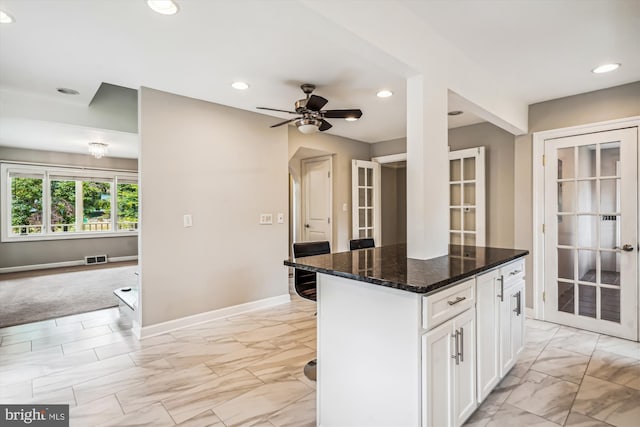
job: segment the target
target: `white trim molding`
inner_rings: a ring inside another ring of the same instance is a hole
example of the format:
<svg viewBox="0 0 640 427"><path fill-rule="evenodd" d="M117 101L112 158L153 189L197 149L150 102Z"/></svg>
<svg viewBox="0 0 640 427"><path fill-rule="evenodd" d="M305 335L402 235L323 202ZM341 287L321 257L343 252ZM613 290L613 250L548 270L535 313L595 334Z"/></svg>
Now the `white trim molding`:
<svg viewBox="0 0 640 427"><path fill-rule="evenodd" d="M180 318L148 326L142 327L134 320L132 331L135 336L140 340L185 328L198 325L212 321L226 318L235 315L283 304L288 302L292 299L288 293L286 294L272 297L246 303L214 310Z"/></svg>
<svg viewBox="0 0 640 427"><path fill-rule="evenodd" d="M533 309L535 319L544 319L544 305L542 301L544 286L544 236L543 232L544 218L544 173L543 158L545 151L545 141L553 139L632 127L640 127L640 116L623 118L562 128L533 133L532 144L533 198L532 227L532 253Z"/></svg>
<svg viewBox="0 0 640 427"><path fill-rule="evenodd" d="M4 267L0 268L0 274L28 271L66 267L81 266L86 265L84 258L83 260L78 260L59 262L25 265L9 267ZM108 263L113 263L139 260L137 255L132 256L108 257Z"/></svg>

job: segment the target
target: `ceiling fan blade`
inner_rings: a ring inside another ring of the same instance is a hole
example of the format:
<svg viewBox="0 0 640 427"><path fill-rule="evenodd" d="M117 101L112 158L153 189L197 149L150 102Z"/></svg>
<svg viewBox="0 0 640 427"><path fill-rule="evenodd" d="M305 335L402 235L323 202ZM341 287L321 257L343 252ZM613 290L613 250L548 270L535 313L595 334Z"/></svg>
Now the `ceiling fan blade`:
<svg viewBox="0 0 640 427"><path fill-rule="evenodd" d="M311 95L307 101L306 104L306 108L309 110L314 111L318 111L325 106L328 102L328 100L320 96L315 95Z"/></svg>
<svg viewBox="0 0 640 427"><path fill-rule="evenodd" d="M291 111L285 110L277 109L265 107L256 107L257 109L273 111L283 112L291 114L297 114L299 113Z"/></svg>
<svg viewBox="0 0 640 427"><path fill-rule="evenodd" d="M323 116L327 118L341 118L343 119L348 118L352 118L359 119L362 115L362 111L359 109L345 109L343 110L329 110L322 112Z"/></svg>
<svg viewBox="0 0 640 427"><path fill-rule="evenodd" d="M270 128L272 128L287 124L294 121L299 119L298 117L296 118L290 119L270 126Z"/></svg>
<svg viewBox="0 0 640 427"><path fill-rule="evenodd" d="M325 131L331 128L332 126L330 123L323 119L321 120L321 124L319 128L319 131Z"/></svg>

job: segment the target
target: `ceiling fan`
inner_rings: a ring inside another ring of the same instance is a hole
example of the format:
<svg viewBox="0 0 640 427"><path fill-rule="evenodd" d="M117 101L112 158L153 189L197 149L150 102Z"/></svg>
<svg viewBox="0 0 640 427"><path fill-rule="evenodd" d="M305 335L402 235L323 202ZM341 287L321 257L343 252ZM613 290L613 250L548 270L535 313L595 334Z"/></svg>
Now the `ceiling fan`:
<svg viewBox="0 0 640 427"><path fill-rule="evenodd" d="M306 97L295 102L295 111L291 111L264 107L257 107L258 109L283 112L300 116L269 126L272 128L284 125L293 122L299 131L305 134L309 134L319 131L326 131L333 126L324 118L335 118L344 119L351 121L359 119L362 115L362 111L358 109L326 110L321 109L329 102L325 98L312 94L316 87L312 84L302 84L301 89L305 93Z"/></svg>

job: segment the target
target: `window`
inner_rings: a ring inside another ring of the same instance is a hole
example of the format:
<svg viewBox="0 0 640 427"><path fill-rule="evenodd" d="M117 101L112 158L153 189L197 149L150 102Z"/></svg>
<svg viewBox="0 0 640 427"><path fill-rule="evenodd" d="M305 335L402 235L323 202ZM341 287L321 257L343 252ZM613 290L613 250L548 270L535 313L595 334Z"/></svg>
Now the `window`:
<svg viewBox="0 0 640 427"><path fill-rule="evenodd" d="M9 241L98 237L126 235L137 232L138 226L138 194L137 173L105 170L91 170L61 167L47 167L4 163L2 167L1 174L3 180L1 197L7 207L2 216L2 241Z"/></svg>

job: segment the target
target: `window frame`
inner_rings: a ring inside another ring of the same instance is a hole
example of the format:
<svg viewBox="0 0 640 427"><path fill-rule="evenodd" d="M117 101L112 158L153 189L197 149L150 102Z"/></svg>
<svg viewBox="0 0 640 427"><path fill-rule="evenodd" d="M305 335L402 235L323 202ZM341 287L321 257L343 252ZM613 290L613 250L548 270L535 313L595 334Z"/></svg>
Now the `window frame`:
<svg viewBox="0 0 640 427"><path fill-rule="evenodd" d="M118 221L118 212L117 195L118 181L122 180L129 183L133 181L137 182L139 187L138 173L136 171L109 169L85 168L81 167L54 165L39 165L15 162L1 162L0 167L0 194L2 209L0 225L1 233L0 242L18 242L52 240L59 240L132 236L138 236L140 218L138 206L138 227L134 230L117 231ZM66 176L88 181L92 178L98 178L110 181L111 191L110 197L111 215L110 222L112 231L104 231L94 232L86 231L64 232L51 232L51 176ZM11 181L9 177L11 173L32 174L43 175L42 222L43 233L36 233L29 235L11 235L12 202Z"/></svg>

